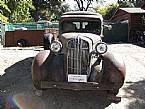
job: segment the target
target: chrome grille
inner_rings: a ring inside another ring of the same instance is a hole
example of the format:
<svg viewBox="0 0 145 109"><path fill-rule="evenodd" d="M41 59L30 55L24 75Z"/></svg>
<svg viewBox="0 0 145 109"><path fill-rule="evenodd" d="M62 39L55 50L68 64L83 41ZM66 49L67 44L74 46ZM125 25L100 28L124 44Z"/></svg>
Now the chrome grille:
<svg viewBox="0 0 145 109"><path fill-rule="evenodd" d="M88 74L89 66L89 46L88 42L85 42L87 41L80 39L82 38L78 38L70 40L69 40L67 44L68 49L67 56L67 73L70 74L86 75Z"/></svg>

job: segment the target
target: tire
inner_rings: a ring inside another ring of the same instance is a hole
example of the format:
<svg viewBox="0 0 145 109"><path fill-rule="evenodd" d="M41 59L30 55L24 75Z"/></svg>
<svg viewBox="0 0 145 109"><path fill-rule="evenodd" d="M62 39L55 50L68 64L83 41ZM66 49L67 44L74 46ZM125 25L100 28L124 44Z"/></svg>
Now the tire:
<svg viewBox="0 0 145 109"><path fill-rule="evenodd" d="M27 43L28 42L24 39L21 39L17 41L17 46L22 47L26 47Z"/></svg>
<svg viewBox="0 0 145 109"><path fill-rule="evenodd" d="M114 83L108 82L108 85L111 85L113 90L109 90L108 93L108 94L115 95L115 96L119 93L119 89L121 89L117 86L121 85L119 83L115 83L114 81Z"/></svg>
<svg viewBox="0 0 145 109"><path fill-rule="evenodd" d="M110 90L109 89L108 94L117 95L121 86L122 86L121 82L120 81L122 80L117 79L116 81L116 78L113 82L112 79L110 77L109 73L108 71L105 75L104 73L101 81L102 84L108 85L113 87L110 87L114 90ZM116 74L116 76L117 76L117 75Z"/></svg>
<svg viewBox="0 0 145 109"><path fill-rule="evenodd" d="M105 84L113 87L111 88L114 90L109 90L108 93L109 94L117 95L121 86L122 86L121 82L118 82L121 80L115 80L113 83L112 80L111 81L109 75L104 75L101 82L103 83L101 84Z"/></svg>
<svg viewBox="0 0 145 109"><path fill-rule="evenodd" d="M107 92L109 93L107 94L112 94L116 96L119 92L119 89L115 89Z"/></svg>

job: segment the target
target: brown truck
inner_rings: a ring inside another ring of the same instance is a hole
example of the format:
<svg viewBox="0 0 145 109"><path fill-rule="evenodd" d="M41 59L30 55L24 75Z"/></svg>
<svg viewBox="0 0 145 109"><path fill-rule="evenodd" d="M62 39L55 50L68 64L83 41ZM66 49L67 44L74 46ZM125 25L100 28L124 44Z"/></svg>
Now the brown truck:
<svg viewBox="0 0 145 109"><path fill-rule="evenodd" d="M119 90L122 86L124 82L126 72L125 67L123 60L119 57L115 56L107 51L107 43L102 42L103 30L103 19L101 15L97 13L86 12L82 11L77 11L75 12L68 12L63 14L60 19L59 28L59 33L58 37L51 40L48 45L48 49L45 50L38 53L34 59L32 66L32 77L33 83L36 88L40 90L52 88L64 89L75 90L98 90L105 91L109 95L110 95L109 99L113 102L118 102L122 99L116 96Z"/></svg>

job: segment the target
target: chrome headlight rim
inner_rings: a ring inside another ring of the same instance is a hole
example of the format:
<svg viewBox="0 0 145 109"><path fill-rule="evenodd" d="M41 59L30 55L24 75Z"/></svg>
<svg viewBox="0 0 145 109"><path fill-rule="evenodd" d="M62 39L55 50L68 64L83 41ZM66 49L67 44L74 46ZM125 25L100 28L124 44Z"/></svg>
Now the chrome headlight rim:
<svg viewBox="0 0 145 109"><path fill-rule="evenodd" d="M57 53L61 50L62 46L61 42L59 41L53 41L50 46L50 50L55 53Z"/></svg>
<svg viewBox="0 0 145 109"><path fill-rule="evenodd" d="M95 47L96 52L100 54L103 54L107 52L108 48L107 44L105 42L102 42L98 43Z"/></svg>

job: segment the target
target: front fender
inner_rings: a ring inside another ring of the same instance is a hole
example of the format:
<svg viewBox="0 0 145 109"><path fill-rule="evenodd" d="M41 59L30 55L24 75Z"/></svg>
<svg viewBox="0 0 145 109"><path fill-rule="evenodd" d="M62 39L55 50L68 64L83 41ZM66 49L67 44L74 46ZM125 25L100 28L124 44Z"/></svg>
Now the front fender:
<svg viewBox="0 0 145 109"><path fill-rule="evenodd" d="M103 61L103 72L106 78L105 78L106 80L104 81L114 83L118 83L118 87L121 87L123 84L125 79L126 71L125 63L124 62L120 55L111 53L112 52L108 52L104 54L101 56L101 57Z"/></svg>
<svg viewBox="0 0 145 109"><path fill-rule="evenodd" d="M63 66L63 56L61 55L56 55L50 52L50 50L46 50L42 51L36 55L36 57L34 59L32 66L32 80L35 81L46 81L44 80L49 81L63 81L65 76L64 77Z"/></svg>

